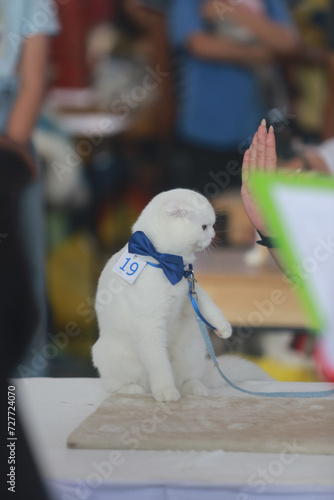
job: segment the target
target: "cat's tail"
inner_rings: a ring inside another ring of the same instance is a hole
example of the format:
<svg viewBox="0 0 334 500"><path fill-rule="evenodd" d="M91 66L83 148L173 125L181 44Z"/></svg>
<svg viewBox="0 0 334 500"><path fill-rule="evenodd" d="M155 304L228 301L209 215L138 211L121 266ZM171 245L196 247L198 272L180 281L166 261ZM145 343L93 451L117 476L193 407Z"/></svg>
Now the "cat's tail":
<svg viewBox="0 0 334 500"><path fill-rule="evenodd" d="M237 384L247 381L269 381L274 379L255 364L252 362L234 355L220 355L217 359L220 368L224 374L233 382ZM210 389L220 388L221 387L226 386L227 382L222 378L213 363L211 359L207 359L205 370L201 381Z"/></svg>

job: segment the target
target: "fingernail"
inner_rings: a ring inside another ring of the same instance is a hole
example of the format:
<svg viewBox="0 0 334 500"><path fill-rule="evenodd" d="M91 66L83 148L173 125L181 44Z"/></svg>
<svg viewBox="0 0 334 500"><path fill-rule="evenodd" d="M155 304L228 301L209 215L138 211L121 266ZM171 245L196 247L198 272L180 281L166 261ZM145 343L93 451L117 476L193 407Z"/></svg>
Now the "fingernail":
<svg viewBox="0 0 334 500"><path fill-rule="evenodd" d="M261 122L261 124L262 126L266 126L266 120L264 117Z"/></svg>
<svg viewBox="0 0 334 500"><path fill-rule="evenodd" d="M269 132L274 133L274 129L272 125L269 127Z"/></svg>

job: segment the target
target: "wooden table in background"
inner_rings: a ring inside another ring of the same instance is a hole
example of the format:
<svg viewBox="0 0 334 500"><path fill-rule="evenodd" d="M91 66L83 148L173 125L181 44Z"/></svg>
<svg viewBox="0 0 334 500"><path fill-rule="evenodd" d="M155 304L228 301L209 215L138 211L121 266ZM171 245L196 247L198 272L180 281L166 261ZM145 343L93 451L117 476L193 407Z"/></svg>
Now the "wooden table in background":
<svg viewBox="0 0 334 500"><path fill-rule="evenodd" d="M256 267L249 267L243 261L244 251L222 249L200 255L197 259L195 265L196 278L201 286L210 296L233 326L251 326L255 328L303 329L308 328L308 323L302 311L295 294L274 261L270 257L266 266Z"/></svg>

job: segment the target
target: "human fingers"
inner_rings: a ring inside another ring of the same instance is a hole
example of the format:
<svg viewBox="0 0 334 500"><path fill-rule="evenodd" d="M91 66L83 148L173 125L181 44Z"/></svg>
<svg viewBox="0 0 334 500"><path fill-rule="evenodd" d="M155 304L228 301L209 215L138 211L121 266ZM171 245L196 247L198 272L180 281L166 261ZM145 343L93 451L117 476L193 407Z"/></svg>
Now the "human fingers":
<svg viewBox="0 0 334 500"><path fill-rule="evenodd" d="M277 162L276 143L274 130L272 126L270 126L266 139L265 158L265 167L267 171L276 171L277 167Z"/></svg>
<svg viewBox="0 0 334 500"><path fill-rule="evenodd" d="M257 138L258 132L256 132L253 138L253 140L250 148L250 152L249 167L251 171L257 170Z"/></svg>
<svg viewBox="0 0 334 500"><path fill-rule="evenodd" d="M260 170L265 170L265 165L266 157L265 159L266 151L266 140L267 136L266 121L267 120L263 119L258 129L257 136L257 168Z"/></svg>
<svg viewBox="0 0 334 500"><path fill-rule="evenodd" d="M246 151L244 154L242 166L242 183L248 182L247 181L249 176L250 164L250 148L246 150Z"/></svg>

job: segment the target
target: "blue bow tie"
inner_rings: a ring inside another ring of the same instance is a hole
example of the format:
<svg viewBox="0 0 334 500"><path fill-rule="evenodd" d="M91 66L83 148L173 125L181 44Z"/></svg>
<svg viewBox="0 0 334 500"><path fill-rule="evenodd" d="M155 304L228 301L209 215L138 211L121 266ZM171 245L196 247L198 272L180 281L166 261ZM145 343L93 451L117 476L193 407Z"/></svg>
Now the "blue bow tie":
<svg viewBox="0 0 334 500"><path fill-rule="evenodd" d="M143 231L136 231L131 237L128 244L129 252L134 254L151 256L158 261L164 273L171 283L173 285L177 284L183 278L184 272L184 266L183 257L171 254L162 254L158 252Z"/></svg>

